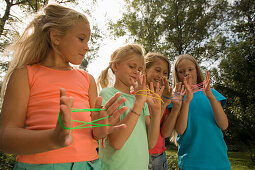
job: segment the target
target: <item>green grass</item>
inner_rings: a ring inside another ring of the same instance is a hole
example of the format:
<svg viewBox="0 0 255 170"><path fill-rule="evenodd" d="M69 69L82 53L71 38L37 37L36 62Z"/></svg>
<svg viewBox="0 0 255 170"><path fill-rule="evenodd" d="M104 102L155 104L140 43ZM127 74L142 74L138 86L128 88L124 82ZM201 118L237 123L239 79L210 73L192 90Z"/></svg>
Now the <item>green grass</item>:
<svg viewBox="0 0 255 170"><path fill-rule="evenodd" d="M255 165L251 160L249 152L228 152L229 159L231 164L231 169L234 170L253 170L255 169ZM5 154L0 151L0 170L7 170L12 169L15 162L15 156L10 154ZM168 151L167 149L166 151L168 162L169 169L174 170L178 170L177 150L176 147L168 147Z"/></svg>
<svg viewBox="0 0 255 170"><path fill-rule="evenodd" d="M247 152L228 152L228 156L231 164L231 169L234 170L253 170L255 169L255 165L252 161L250 157L250 154Z"/></svg>
<svg viewBox="0 0 255 170"><path fill-rule="evenodd" d="M250 156L249 152L228 152L228 156L231 164L231 170L253 170L255 169L255 165L252 161L250 157ZM167 152L166 153L168 158L168 165L170 169L176 170L178 169L177 167L178 163L177 158L177 150L175 149L169 149L165 151Z"/></svg>

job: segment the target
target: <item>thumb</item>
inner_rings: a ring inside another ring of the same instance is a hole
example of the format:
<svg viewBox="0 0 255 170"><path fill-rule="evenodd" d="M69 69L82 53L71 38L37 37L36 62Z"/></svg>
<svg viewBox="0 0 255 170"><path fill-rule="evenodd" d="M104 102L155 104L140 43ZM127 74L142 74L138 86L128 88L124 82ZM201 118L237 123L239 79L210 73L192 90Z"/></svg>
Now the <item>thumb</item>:
<svg viewBox="0 0 255 170"><path fill-rule="evenodd" d="M95 104L95 108L101 108L102 104L102 97L100 96L99 95L96 99Z"/></svg>

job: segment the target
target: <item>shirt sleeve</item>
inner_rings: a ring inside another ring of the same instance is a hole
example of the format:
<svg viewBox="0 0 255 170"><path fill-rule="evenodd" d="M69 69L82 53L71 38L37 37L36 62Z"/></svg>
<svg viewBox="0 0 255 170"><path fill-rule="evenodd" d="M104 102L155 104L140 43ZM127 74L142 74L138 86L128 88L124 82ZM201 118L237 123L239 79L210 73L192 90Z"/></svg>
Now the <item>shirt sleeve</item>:
<svg viewBox="0 0 255 170"><path fill-rule="evenodd" d="M103 106L107 103L111 96L110 97L108 91L107 93L108 89L107 88L103 88L99 94L100 97L101 95L102 99L102 104L101 105Z"/></svg>
<svg viewBox="0 0 255 170"><path fill-rule="evenodd" d="M145 102L144 106L143 107L143 112L145 116L149 116L150 114L148 106L149 105Z"/></svg>
<svg viewBox="0 0 255 170"><path fill-rule="evenodd" d="M226 103L227 99L217 91L215 89L211 89L214 96L215 96L216 100L221 102L222 108Z"/></svg>

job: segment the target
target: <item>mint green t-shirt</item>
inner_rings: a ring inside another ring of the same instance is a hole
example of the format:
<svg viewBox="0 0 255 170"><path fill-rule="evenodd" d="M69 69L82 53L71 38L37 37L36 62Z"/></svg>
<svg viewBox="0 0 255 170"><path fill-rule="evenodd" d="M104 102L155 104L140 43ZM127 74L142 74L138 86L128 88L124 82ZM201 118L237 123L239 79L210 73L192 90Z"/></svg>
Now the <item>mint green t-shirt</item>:
<svg viewBox="0 0 255 170"><path fill-rule="evenodd" d="M141 114L139 118L133 131L124 145L121 150L116 150L112 148L107 137L103 140L103 148L102 145L102 140L99 141L99 157L101 160L102 170L147 170L149 161L148 143L147 138L147 133L145 121L145 116L149 116L149 112L147 103L145 103ZM102 105L105 105L111 97L119 91L113 87L111 88L104 88L100 93L100 97L101 95L103 100ZM132 108L135 101L135 96L123 93L120 97L126 97L126 102L121 106L127 106L128 110L120 116L121 121L128 113L130 108Z"/></svg>

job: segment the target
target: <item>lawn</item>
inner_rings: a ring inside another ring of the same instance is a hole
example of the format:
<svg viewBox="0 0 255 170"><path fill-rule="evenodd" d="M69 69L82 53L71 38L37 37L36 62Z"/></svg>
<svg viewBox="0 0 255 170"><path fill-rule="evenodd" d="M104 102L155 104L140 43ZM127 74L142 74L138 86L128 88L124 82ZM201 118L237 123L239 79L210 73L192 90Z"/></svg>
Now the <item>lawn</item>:
<svg viewBox="0 0 255 170"><path fill-rule="evenodd" d="M250 156L248 152L228 152L229 159L231 163L231 169L234 170L254 170L255 168L255 164L251 162ZM13 155L7 154L3 154L0 150L0 170L7 170L12 169L15 162L15 158ZM168 150L166 152L168 160L169 169L174 170L178 170L177 153L177 152L176 148L171 147L170 150L168 146Z"/></svg>
<svg viewBox="0 0 255 170"><path fill-rule="evenodd" d="M255 169L255 165L252 161L248 152L228 152L229 159L231 164L231 170L253 170ZM168 159L168 164L170 168L169 169L173 170L178 169L177 166L177 150L175 149L168 149L166 152Z"/></svg>

